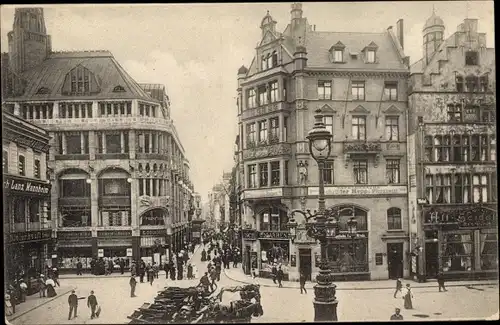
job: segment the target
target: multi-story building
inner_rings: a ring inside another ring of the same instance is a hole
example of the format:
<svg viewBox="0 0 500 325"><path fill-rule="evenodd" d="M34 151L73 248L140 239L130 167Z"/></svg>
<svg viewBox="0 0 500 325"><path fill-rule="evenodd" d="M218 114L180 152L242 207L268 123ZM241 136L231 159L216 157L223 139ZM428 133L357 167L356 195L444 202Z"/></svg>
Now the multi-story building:
<svg viewBox="0 0 500 325"><path fill-rule="evenodd" d="M210 219L212 219L213 225L216 228L223 230L229 225L230 207L230 193L231 173L223 172L222 182L213 186L212 190L208 193L209 206L210 212L209 210Z"/></svg>
<svg viewBox="0 0 500 325"><path fill-rule="evenodd" d="M2 54L3 106L12 113L47 130L51 138L48 156L48 169L52 186L50 208L52 224L57 230L57 254L61 268L73 268L78 258L87 266L91 258L104 257L149 258L162 252L166 244L177 251L183 244L188 225L189 197L194 190L189 178L189 167L184 150L170 116L170 104L163 85L137 84L108 51L53 52L45 26L42 8L16 8L13 30L8 34L9 54Z"/></svg>
<svg viewBox="0 0 500 325"><path fill-rule="evenodd" d="M282 34L276 30L276 21L267 13L261 23L262 37L256 48L255 56L249 68L242 66L238 72L239 164L240 179L244 181L242 198L245 208L243 238L243 262L246 273L252 268L259 269L261 276L269 275L273 261L281 264L287 278L297 279L301 270L311 279L319 271L320 248L313 239L306 236L303 220L299 219L298 237L292 242L289 238L287 226L289 212L294 209L317 209L319 176L317 166L308 151L307 133L313 127L315 111L321 108L326 126L333 134L332 152L324 171L326 206L343 208L339 221L339 234L328 248L328 258L336 279L386 279L408 275L408 228L406 158L407 78L409 74L409 61L403 52L403 20L398 21L397 33L390 27L382 32L319 32L303 17L302 4L294 3L291 10L291 20ZM358 220L357 238L348 236L346 223L352 217Z"/></svg>
<svg viewBox="0 0 500 325"><path fill-rule="evenodd" d="M495 49L487 47L485 33L478 32L478 19L465 19L450 37L444 38L445 25L442 19L434 14L426 22L423 29L423 58L412 65L409 86L408 156L409 164L409 200L412 258L411 275L420 280L434 277L441 270L446 278L465 279L484 277L497 277L498 268L496 143L495 56Z"/></svg>
<svg viewBox="0 0 500 325"><path fill-rule="evenodd" d="M50 209L50 199L51 187L46 175L46 156L49 150L49 136L46 131L9 113L2 111L3 128L2 133L3 194L4 250L5 279L13 280L22 273L30 277L35 277L45 270L46 265L51 266L51 254L53 245Z"/></svg>

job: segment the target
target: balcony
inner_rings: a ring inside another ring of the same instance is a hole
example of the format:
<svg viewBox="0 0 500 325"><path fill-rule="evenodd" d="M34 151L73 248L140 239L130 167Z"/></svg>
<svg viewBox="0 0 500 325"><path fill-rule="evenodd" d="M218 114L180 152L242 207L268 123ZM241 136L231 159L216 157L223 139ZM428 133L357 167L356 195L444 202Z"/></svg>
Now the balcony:
<svg viewBox="0 0 500 325"><path fill-rule="evenodd" d="M88 160L90 159L90 155L88 154L56 154L54 157L55 160Z"/></svg>
<svg viewBox="0 0 500 325"><path fill-rule="evenodd" d="M271 144L267 141L260 144L255 144L247 143L247 149L243 149L243 158L244 160L265 158L282 155L291 155L291 144L287 143L283 143Z"/></svg>
<svg viewBox="0 0 500 325"><path fill-rule="evenodd" d="M253 108L249 108L243 111L242 114L242 120L244 120L259 116L265 115L271 113L278 112L286 110L288 106L285 102L273 102L275 103L271 103Z"/></svg>
<svg viewBox="0 0 500 325"><path fill-rule="evenodd" d="M99 206L104 207L127 207L131 205L131 200L130 196L103 196L99 197Z"/></svg>
<svg viewBox="0 0 500 325"><path fill-rule="evenodd" d="M136 155L136 159L143 159L150 160L154 159L161 160L165 160L169 161L170 159L168 154L167 153L161 154L163 153L146 153L140 152L141 150L141 148L137 148Z"/></svg>
<svg viewBox="0 0 500 325"><path fill-rule="evenodd" d="M347 140L349 141L344 141L344 154L358 154L363 155L378 154L382 151L382 147L381 142L377 141L351 141Z"/></svg>
<svg viewBox="0 0 500 325"><path fill-rule="evenodd" d="M95 154L95 158L96 160L115 159L129 159L129 153L97 153Z"/></svg>
<svg viewBox="0 0 500 325"><path fill-rule="evenodd" d="M91 205L91 198L89 197L61 197L63 198L59 198L59 206L63 206L70 207L68 206L77 207L90 207Z"/></svg>

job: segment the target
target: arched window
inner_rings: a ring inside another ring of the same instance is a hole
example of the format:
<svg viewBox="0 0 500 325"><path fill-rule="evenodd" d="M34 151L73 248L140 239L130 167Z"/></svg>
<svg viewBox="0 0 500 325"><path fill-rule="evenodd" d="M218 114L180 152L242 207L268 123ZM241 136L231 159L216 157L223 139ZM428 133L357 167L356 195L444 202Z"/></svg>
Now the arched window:
<svg viewBox="0 0 500 325"><path fill-rule="evenodd" d="M66 95L88 95L92 92L99 92L98 86L95 81L95 78L92 72L88 69L80 65L79 65L74 68L66 75L65 80L63 86L62 93Z"/></svg>
<svg viewBox="0 0 500 325"><path fill-rule="evenodd" d="M26 165L25 156L23 155L19 155L18 158L18 165L19 175L24 176L26 176Z"/></svg>
<svg viewBox="0 0 500 325"><path fill-rule="evenodd" d="M158 167L156 163L154 164L153 165L153 171L156 172L158 171Z"/></svg>
<svg viewBox="0 0 500 325"><path fill-rule="evenodd" d="M150 171L150 167L149 163L147 164L146 165L145 169L146 173L149 173Z"/></svg>
<svg viewBox="0 0 500 325"><path fill-rule="evenodd" d="M277 207L270 207L260 212L260 220L261 230L266 231L287 231L288 216L286 211L282 210Z"/></svg>
<svg viewBox="0 0 500 325"><path fill-rule="evenodd" d="M7 150L3 150L2 163L3 169L3 173L8 173L8 152Z"/></svg>
<svg viewBox="0 0 500 325"><path fill-rule="evenodd" d="M141 163L138 165L138 171L141 172L143 171L143 167Z"/></svg>
<svg viewBox="0 0 500 325"><path fill-rule="evenodd" d="M126 90L121 85L117 85L119 86L114 87L113 92L126 92Z"/></svg>
<svg viewBox="0 0 500 325"><path fill-rule="evenodd" d="M398 230L402 229L401 209L397 208L391 208L387 210L387 218L388 230Z"/></svg>
<svg viewBox="0 0 500 325"><path fill-rule="evenodd" d="M142 226L153 225L164 225L165 212L161 209L154 209L144 213L141 217L141 224Z"/></svg>

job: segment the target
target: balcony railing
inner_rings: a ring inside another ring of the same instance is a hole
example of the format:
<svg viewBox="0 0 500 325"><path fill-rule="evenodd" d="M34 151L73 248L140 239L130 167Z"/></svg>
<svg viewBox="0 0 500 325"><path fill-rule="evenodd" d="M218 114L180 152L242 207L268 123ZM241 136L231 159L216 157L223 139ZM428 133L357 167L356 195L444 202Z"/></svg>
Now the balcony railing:
<svg viewBox="0 0 500 325"><path fill-rule="evenodd" d="M262 142L256 143L248 143L247 148L243 152L243 159L255 159L271 157L281 155L287 155L291 154L291 144L287 143L282 143L270 144L267 140Z"/></svg>
<svg viewBox="0 0 500 325"><path fill-rule="evenodd" d="M128 159L129 157L129 153L96 153L95 155L95 159L99 160L110 159Z"/></svg>
<svg viewBox="0 0 500 325"><path fill-rule="evenodd" d="M252 108L249 108L243 111L242 115L242 119L246 119L250 118L267 114L272 112L276 112L284 110L287 108L287 104L284 102L275 102L271 103Z"/></svg>
<svg viewBox="0 0 500 325"><path fill-rule="evenodd" d="M379 154L382 150L382 146L380 141L352 141L346 140L348 141L344 141L344 153L349 154Z"/></svg>

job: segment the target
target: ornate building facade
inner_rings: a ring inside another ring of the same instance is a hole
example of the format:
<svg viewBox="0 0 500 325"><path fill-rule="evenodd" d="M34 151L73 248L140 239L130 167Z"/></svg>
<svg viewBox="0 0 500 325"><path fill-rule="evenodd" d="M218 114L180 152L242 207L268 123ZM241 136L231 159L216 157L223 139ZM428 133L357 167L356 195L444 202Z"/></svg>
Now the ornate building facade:
<svg viewBox="0 0 500 325"><path fill-rule="evenodd" d="M333 134L332 153L324 172L326 206L347 208L339 218L340 232L328 249L329 262L336 279L383 279L401 277L409 273L406 152L407 80L409 73L409 61L403 52L403 20L398 21L396 33L390 26L386 31L365 33L349 32L320 32L303 17L302 4L294 3L291 10L291 20L281 34L276 29L276 22L268 13L261 22L262 37L249 68L242 66L238 72L238 102L239 136L238 150L239 176L244 208L243 227L243 266L248 274L253 267L263 276L269 276L272 263L281 263L286 278L297 279L301 270L311 279L317 274L320 249L314 240L306 236L303 226L299 227L297 239L292 242L289 238L287 226L289 212L294 209L317 209L319 176L317 166L308 151L307 133L313 126L315 111L321 108L326 126ZM346 223L352 216L358 220L358 232L355 238L348 236Z"/></svg>
<svg viewBox="0 0 500 325"><path fill-rule="evenodd" d="M193 185L189 178L189 164L170 115L170 104L164 85L136 83L108 51L53 52L45 27L43 9L16 9L13 31L8 34L10 53L2 54L3 108L47 130L51 139L48 155L48 173L52 186L50 207L52 224L56 230L57 246L56 252L61 268L73 268L78 257L87 267L91 258L104 257L144 258L148 259L163 253L165 247L176 250L183 246L187 231Z"/></svg>
<svg viewBox="0 0 500 325"><path fill-rule="evenodd" d="M423 280L434 277L441 270L448 279L466 279L497 276L498 266L496 143L495 49L487 47L485 33L478 32L478 19L466 19L449 38L444 38L445 25L442 19L434 14L425 22L423 33L423 58L412 65L409 86L408 156L409 160L409 199L411 219L411 274L416 279Z"/></svg>

